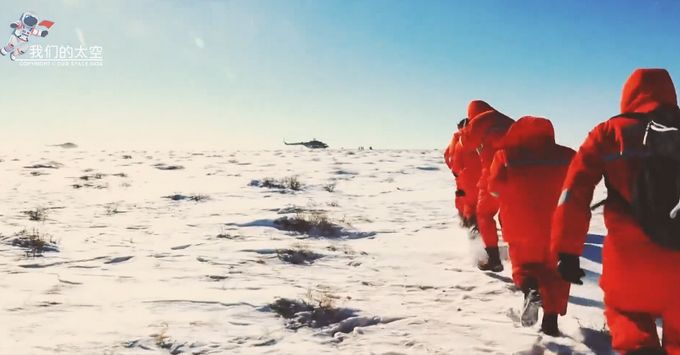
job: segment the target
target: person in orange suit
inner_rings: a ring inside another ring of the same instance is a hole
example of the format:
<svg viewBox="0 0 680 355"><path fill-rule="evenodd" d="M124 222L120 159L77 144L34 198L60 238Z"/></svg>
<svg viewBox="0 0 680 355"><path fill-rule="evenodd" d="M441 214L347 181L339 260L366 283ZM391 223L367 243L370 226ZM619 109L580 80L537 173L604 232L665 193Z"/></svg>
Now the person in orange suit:
<svg viewBox="0 0 680 355"><path fill-rule="evenodd" d="M461 131L467 124L470 121L466 118L462 120L457 124L457 130L454 134L452 140L444 151L444 159L447 166L453 173L453 160L455 148L456 143L457 143L462 132Z"/></svg>
<svg viewBox="0 0 680 355"><path fill-rule="evenodd" d="M604 220L608 230L602 252L603 268L599 283L604 293L605 316L611 332L613 349L624 355L643 354L661 354L680 355L680 251L652 242L651 234L643 231L642 220L634 217L633 201L640 190L632 188L641 180L636 179L648 160L649 146L645 144L653 122L649 121L650 115L675 115L674 120L680 124L680 114L675 87L668 72L663 69L639 69L634 71L625 84L620 105L621 114L598 125L591 131L570 165L559 202L553 218L552 250L559 255L558 269L564 280L580 285L585 274L580 267L579 257L583 251L591 217L590 205L596 185L604 178L608 193L604 205ZM663 345L659 342L655 321L660 316L663 320Z"/></svg>
<svg viewBox="0 0 680 355"><path fill-rule="evenodd" d="M480 158L476 150L470 150L462 148L462 136L471 118L475 117L482 113L495 110L494 108L484 101L480 100L473 100L468 105L467 111L468 117L465 126L461 131L456 141L451 143L459 149L453 150L453 163L452 170L457 172L459 177L456 185L462 187L458 192L461 196L461 204L463 208L461 219L461 226L472 230L477 234L477 226L476 213L479 196L479 190L477 186L482 174L482 168Z"/></svg>
<svg viewBox="0 0 680 355"><path fill-rule="evenodd" d="M570 284L562 279L556 268L557 255L550 252L552 216L560 196L561 190L570 162L576 153L573 149L556 144L553 125L548 119L526 116L514 123L508 131L502 142L502 149L496 152L490 169L488 181L488 191L493 195L498 197L500 217L507 222L503 227L503 238L508 243L514 283L523 291L525 299L525 314L521 317L525 326L532 326L537 320L538 314L537 301L541 300L544 313L541 328L542 333L553 336L559 336L558 315L565 315L569 298Z"/></svg>
<svg viewBox="0 0 680 355"><path fill-rule="evenodd" d="M467 124L467 118L458 123L457 127L458 129L454 134L453 138L449 145L445 151L445 160L447 165L451 171L454 177L456 183L455 200L455 206L458 212L460 218L462 218L462 213L464 209L463 199L464 191L460 189L458 175L459 177L459 171L453 169L453 161L455 153L456 144L458 141L461 133L461 129Z"/></svg>
<svg viewBox="0 0 680 355"><path fill-rule="evenodd" d="M464 154L460 149L456 150L460 145L460 135L469 121L467 118L462 120L458 123L458 129L449 145L445 151L445 161L455 177L456 185L456 191L455 204L462 226L467 228L473 226L477 196L477 189L476 185L478 177L475 178L475 173L478 169L479 159L476 154Z"/></svg>
<svg viewBox="0 0 680 355"><path fill-rule="evenodd" d="M510 127L515 121L509 117L501 113L482 101L474 101L469 104L470 121L461 138L461 147L465 151L478 153L481 165L481 174L477 186L479 190L476 212L476 226L472 229L478 231L482 238L488 255L488 259L479 263L478 268L484 271L502 272L504 268L500 259L497 228L494 218L499 208L497 198L488 193L488 174L494 156L499 147L499 143L503 138ZM488 108L492 109L482 112L478 112Z"/></svg>
<svg viewBox="0 0 680 355"><path fill-rule="evenodd" d="M459 189L457 193L461 200L462 211L461 222L461 226L465 228L472 228L476 226L476 211L479 192L477 185L481 175L481 163L478 154L474 151L470 152L463 149L461 141L459 136L454 152L453 169L458 174L457 185Z"/></svg>

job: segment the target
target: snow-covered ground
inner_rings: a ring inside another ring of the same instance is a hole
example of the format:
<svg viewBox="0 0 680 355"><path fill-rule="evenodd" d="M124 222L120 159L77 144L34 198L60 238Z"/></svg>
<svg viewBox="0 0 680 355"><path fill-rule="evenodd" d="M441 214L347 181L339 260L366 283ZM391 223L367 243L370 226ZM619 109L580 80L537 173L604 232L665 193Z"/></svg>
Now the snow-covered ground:
<svg viewBox="0 0 680 355"><path fill-rule="evenodd" d="M590 271L585 286L573 286L569 314L559 322L565 337L555 338L540 336L536 328L520 328L511 318L522 304L522 295L509 284L509 263L501 275L488 275L473 267L466 233L459 227L453 203L454 183L439 151L369 151L292 149L280 151L233 152L93 152L53 147L38 153L5 153L1 155L0 254L0 354L310 354L609 354L609 341L603 332L602 295L597 285L599 249L604 231L600 213L594 217L584 266ZM334 307L353 309L355 314L339 326L288 330L286 321L266 306L280 297L292 299L334 299ZM272 220L296 214L295 209L320 210L343 228L333 237L311 237L278 230ZM26 256L26 250L12 244L24 228L30 234L47 234L44 256ZM297 265L282 261L274 251L287 248L308 249L323 256L311 263ZM283 178L296 175L305 188L298 192L258 186L264 178ZM33 222L24 211L37 211ZM50 238L56 241L57 252L49 247ZM34 164L53 166L35 169Z"/></svg>

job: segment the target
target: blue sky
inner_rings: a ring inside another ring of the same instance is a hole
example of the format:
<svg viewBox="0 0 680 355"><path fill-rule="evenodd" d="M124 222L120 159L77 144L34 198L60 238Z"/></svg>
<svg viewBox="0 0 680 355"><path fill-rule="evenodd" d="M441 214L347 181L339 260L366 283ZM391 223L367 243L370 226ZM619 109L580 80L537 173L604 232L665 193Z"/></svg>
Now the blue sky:
<svg viewBox="0 0 680 355"><path fill-rule="evenodd" d="M622 85L633 70L639 67L664 67L680 79L680 1L623 0L571 1L520 0L241 0L237 1L177 0L15 0L0 3L0 24L5 21L7 41L11 30L9 26L25 10L35 11L42 19L56 22L47 38L32 38L31 44L79 46L79 31L86 46L98 45L103 48L103 67L26 67L0 56L0 72L6 87L1 99L4 116L0 121L1 146L34 146L72 141L87 149L281 149L283 140L323 139L334 148L442 148L447 145L457 122L465 117L468 101L481 98L515 119L528 114L550 118L556 127L559 143L578 147L590 129L599 122L618 113Z"/></svg>

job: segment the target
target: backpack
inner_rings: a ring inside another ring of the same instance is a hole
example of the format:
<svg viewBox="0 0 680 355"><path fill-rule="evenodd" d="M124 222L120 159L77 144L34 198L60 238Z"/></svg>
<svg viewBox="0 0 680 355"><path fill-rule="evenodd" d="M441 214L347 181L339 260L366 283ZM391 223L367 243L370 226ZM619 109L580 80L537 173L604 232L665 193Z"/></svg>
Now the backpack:
<svg viewBox="0 0 680 355"><path fill-rule="evenodd" d="M642 161L639 173L634 182L631 200L629 204L630 211L649 239L657 245L675 250L680 251L680 113L674 110L658 109L648 113L627 113L615 116L612 118L623 117L638 119L648 122L643 140L645 152ZM609 197L618 197L625 201L618 191L614 190L605 176L605 181Z"/></svg>

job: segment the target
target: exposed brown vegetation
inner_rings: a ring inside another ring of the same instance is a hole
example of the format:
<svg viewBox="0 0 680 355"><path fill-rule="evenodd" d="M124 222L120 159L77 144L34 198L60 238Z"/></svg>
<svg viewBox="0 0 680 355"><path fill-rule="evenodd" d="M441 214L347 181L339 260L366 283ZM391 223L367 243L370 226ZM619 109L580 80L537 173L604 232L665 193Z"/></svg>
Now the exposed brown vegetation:
<svg viewBox="0 0 680 355"><path fill-rule="evenodd" d="M338 235L343 227L336 224L329 218L327 214L321 211L298 212L294 217L284 216L274 221L275 225L280 228L289 231L304 234L331 237Z"/></svg>
<svg viewBox="0 0 680 355"><path fill-rule="evenodd" d="M26 229L14 234L13 237L12 245L27 249L26 255L35 257L40 256L46 251L57 251L56 247L57 241L53 239L53 237L44 233L40 233L36 228L29 232Z"/></svg>

